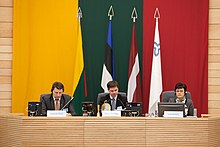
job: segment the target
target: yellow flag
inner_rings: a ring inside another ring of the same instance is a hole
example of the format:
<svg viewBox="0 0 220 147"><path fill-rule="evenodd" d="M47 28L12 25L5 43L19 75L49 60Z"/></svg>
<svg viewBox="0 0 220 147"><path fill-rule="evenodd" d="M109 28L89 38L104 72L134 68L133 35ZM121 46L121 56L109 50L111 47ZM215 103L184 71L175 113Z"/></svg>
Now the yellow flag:
<svg viewBox="0 0 220 147"><path fill-rule="evenodd" d="M78 44L77 34L79 33L77 27L79 22L77 18L78 2L77 0L55 0L51 1L43 0L14 0L14 5L13 48L13 61L12 94L12 112L26 112L27 105L28 101L39 101L40 94L46 93L50 93L51 86L53 82L58 81L62 82L65 87L65 93L72 95L75 90L83 68L82 49L80 52L78 47L81 42L82 45L82 40Z"/></svg>

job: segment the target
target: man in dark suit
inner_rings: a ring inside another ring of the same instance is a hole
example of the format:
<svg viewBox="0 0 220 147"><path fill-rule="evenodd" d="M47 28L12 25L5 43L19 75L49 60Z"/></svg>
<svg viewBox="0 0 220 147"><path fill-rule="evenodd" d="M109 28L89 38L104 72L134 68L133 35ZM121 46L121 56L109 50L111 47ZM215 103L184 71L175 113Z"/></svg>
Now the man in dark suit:
<svg viewBox="0 0 220 147"><path fill-rule="evenodd" d="M187 99L185 96L186 94L187 86L183 83L177 83L175 86L175 93L176 97L175 98L171 98L170 97L169 102L180 103L185 103L185 115L189 116L193 116L194 114L194 107L193 103L191 99Z"/></svg>
<svg viewBox="0 0 220 147"><path fill-rule="evenodd" d="M123 110L126 106L127 104L127 97L123 97L122 95L118 94L119 88L118 82L116 81L111 81L107 83L107 87L109 92L110 93L103 97L102 96L99 102L100 108L104 103L108 103L111 107L111 110L116 110L116 109L121 107Z"/></svg>
<svg viewBox="0 0 220 147"><path fill-rule="evenodd" d="M69 95L63 94L64 90L64 85L60 82L54 82L51 89L52 94L46 94L42 96L40 101L42 102L42 113L43 115L47 115L47 110L61 110L64 106L64 110L66 109L69 114L70 112L72 116L75 115L76 115L76 113L74 109L73 104L70 100L72 98Z"/></svg>

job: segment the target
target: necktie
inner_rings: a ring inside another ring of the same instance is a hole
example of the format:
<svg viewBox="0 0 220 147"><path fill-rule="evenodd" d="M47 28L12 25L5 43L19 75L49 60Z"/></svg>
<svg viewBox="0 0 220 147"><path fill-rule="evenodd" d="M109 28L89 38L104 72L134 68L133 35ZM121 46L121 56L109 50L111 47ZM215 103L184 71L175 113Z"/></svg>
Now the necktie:
<svg viewBox="0 0 220 147"><path fill-rule="evenodd" d="M60 108L59 104L59 100L55 100L55 110L59 110Z"/></svg>
<svg viewBox="0 0 220 147"><path fill-rule="evenodd" d="M112 104L111 102L112 108L112 110L115 110L116 108L115 98L112 98Z"/></svg>

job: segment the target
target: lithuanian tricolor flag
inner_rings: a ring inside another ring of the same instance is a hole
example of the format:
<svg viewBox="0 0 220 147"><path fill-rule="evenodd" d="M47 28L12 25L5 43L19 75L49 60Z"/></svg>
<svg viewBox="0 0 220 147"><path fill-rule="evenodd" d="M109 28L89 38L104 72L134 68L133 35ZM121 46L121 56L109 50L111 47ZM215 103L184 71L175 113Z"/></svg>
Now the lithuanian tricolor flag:
<svg viewBox="0 0 220 147"><path fill-rule="evenodd" d="M39 0L14 0L13 33L13 55L12 100L12 112L26 112L27 104L30 101L39 101L40 94L46 93L50 93L51 86L53 82L58 81L62 82L64 85L65 93L71 95L75 92L84 68L81 32L80 24L77 17L78 7L78 0L55 0L51 1Z"/></svg>

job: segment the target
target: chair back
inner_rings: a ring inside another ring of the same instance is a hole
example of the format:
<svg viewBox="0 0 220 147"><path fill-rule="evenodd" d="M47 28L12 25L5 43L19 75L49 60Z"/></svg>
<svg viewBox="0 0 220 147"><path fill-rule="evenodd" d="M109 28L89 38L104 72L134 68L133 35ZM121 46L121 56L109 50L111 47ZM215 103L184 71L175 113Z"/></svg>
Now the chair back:
<svg viewBox="0 0 220 147"><path fill-rule="evenodd" d="M176 98L175 91L166 91L162 92L162 102L169 102L169 99L172 98ZM187 100L188 99L191 99L191 93L187 91L185 96Z"/></svg>
<svg viewBox="0 0 220 147"><path fill-rule="evenodd" d="M42 102L42 98L47 95L52 95L50 94L41 94L40 97L40 102ZM62 95L66 96L64 95L70 96L67 94L62 94Z"/></svg>
<svg viewBox="0 0 220 147"><path fill-rule="evenodd" d="M102 97L104 97L108 94L110 93L98 93L97 101L97 105L98 105L101 98ZM119 92L117 93L124 97L126 97L126 93L124 92Z"/></svg>

